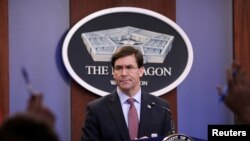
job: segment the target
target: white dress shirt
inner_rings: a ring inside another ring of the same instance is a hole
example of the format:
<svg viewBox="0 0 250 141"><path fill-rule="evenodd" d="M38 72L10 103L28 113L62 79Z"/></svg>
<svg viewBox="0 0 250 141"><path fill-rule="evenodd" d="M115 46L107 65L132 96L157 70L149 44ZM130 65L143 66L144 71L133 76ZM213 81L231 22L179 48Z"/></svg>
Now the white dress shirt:
<svg viewBox="0 0 250 141"><path fill-rule="evenodd" d="M120 101L122 108L126 123L128 126L128 113L130 106L130 105L127 100L130 98L130 97L125 94L117 87L117 91ZM141 88L133 97L135 100L134 104L136 108L139 120L140 122L140 118L141 102Z"/></svg>

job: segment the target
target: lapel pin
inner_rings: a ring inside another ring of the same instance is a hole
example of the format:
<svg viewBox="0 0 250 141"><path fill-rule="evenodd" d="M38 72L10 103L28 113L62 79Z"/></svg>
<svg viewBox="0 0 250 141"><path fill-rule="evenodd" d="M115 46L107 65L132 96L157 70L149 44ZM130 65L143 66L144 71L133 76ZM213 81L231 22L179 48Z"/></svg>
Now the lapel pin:
<svg viewBox="0 0 250 141"><path fill-rule="evenodd" d="M151 109L151 105L147 105L148 108Z"/></svg>

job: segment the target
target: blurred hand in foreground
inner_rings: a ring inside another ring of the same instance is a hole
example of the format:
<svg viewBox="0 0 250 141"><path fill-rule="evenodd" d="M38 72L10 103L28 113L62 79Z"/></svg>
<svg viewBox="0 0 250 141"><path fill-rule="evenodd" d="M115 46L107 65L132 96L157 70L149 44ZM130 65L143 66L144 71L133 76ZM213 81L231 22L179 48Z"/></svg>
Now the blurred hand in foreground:
<svg viewBox="0 0 250 141"><path fill-rule="evenodd" d="M222 86L217 86L218 93L222 98L224 102L231 111L236 114L236 115L238 119L239 123L246 124L250 124L250 79L249 77L239 64L233 61L232 66L232 67L227 69L226 75L227 85L227 89L228 90L224 91Z"/></svg>
<svg viewBox="0 0 250 141"><path fill-rule="evenodd" d="M34 95L33 93L28 101L27 110L28 114L30 114L36 118L37 118L44 121L48 124L53 127L55 123L55 116L51 110L43 104L43 95L40 93L34 93Z"/></svg>

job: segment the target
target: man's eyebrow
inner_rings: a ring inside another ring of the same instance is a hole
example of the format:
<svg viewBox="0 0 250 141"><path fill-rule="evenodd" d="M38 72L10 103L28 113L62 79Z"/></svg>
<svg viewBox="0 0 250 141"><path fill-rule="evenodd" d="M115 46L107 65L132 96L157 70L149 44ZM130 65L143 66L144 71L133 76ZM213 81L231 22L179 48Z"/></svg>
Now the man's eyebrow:
<svg viewBox="0 0 250 141"><path fill-rule="evenodd" d="M129 65L115 65L115 67L136 67L136 66L132 64L127 64Z"/></svg>

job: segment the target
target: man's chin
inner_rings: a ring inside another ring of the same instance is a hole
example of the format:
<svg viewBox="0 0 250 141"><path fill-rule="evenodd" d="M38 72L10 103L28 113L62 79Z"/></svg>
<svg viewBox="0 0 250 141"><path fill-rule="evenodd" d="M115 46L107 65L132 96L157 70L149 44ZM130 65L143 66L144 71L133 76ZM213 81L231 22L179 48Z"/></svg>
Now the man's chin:
<svg viewBox="0 0 250 141"><path fill-rule="evenodd" d="M121 86L120 88L124 91L129 91L131 88L131 86Z"/></svg>

